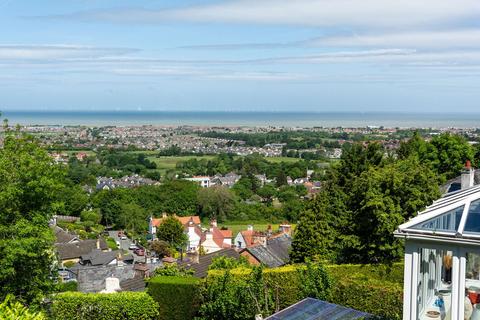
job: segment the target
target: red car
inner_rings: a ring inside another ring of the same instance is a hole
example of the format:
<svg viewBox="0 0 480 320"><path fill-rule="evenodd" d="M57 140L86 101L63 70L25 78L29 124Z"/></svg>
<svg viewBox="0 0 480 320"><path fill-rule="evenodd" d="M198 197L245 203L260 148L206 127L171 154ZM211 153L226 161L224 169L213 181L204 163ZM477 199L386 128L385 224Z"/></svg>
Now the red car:
<svg viewBox="0 0 480 320"><path fill-rule="evenodd" d="M139 256L144 256L145 254L145 250L142 248L138 248L134 250L134 253Z"/></svg>

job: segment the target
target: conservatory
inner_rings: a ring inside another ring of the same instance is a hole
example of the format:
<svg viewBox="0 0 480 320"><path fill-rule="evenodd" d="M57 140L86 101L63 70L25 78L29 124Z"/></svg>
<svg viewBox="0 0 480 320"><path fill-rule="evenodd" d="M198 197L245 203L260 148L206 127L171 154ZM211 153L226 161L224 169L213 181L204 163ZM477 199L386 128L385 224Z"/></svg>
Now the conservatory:
<svg viewBox="0 0 480 320"><path fill-rule="evenodd" d="M404 308L403 313L403 320L441 319L446 320L480 320L480 186L476 186L448 194L436 201L424 211L398 228L394 235L405 240Z"/></svg>

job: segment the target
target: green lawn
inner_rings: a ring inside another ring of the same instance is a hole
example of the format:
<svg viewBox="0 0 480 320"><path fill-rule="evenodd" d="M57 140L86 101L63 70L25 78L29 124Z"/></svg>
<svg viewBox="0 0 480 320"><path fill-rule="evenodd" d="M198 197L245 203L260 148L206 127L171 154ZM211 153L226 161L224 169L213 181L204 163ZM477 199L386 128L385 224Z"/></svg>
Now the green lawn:
<svg viewBox="0 0 480 320"><path fill-rule="evenodd" d="M232 230L233 236L234 238L240 231L245 230L247 230L248 225L252 225L254 229L254 230L261 231L266 231L268 227L268 225L272 225L272 230L274 231L278 230L280 224L276 223L269 223L265 221L231 221L223 223L219 223L219 227L227 227ZM293 229L294 229L296 225L295 224L291 224ZM205 224L203 225L207 225L209 224Z"/></svg>
<svg viewBox="0 0 480 320"><path fill-rule="evenodd" d="M166 171L170 169L175 169L178 162L185 161L195 158L199 160L204 159L210 160L214 158L215 156L210 155L207 155L203 156L166 156L158 157L152 156L148 157L149 160L156 163L157 164L157 168L161 173Z"/></svg>

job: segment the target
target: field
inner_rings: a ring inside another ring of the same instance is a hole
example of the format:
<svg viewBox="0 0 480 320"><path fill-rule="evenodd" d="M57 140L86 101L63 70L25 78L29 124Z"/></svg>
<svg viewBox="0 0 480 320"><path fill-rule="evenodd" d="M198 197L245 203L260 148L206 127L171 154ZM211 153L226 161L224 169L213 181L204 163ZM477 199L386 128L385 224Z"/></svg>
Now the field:
<svg viewBox="0 0 480 320"><path fill-rule="evenodd" d="M268 226L270 225L272 226L272 230L274 231L278 230L279 226L279 224L271 223L269 223L265 221L230 221L223 223L219 223L219 227L227 227L232 230L233 236L234 238L237 234L237 233L243 230L247 230L248 225L252 225L254 229L255 230L259 231L263 231L267 230ZM294 229L296 225L294 224L290 224L292 225L292 229Z"/></svg>
<svg viewBox="0 0 480 320"><path fill-rule="evenodd" d="M157 166L157 171L158 169L161 173L165 173L167 170L174 169L175 169L177 163L182 161L186 161L190 159L197 158L198 160L203 159L205 159L210 160L214 158L214 156L208 155L204 156L164 156L160 157L150 156L148 158L150 161L155 162Z"/></svg>

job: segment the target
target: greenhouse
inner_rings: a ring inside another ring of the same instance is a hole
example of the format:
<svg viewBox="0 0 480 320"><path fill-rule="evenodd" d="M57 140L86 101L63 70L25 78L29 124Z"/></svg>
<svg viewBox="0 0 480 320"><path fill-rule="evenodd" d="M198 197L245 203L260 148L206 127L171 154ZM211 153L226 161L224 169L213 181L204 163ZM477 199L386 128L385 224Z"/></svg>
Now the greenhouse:
<svg viewBox="0 0 480 320"><path fill-rule="evenodd" d="M428 319L457 320L480 320L480 186L475 186L450 193L441 198L409 221L398 227L395 236L405 240L404 308L403 319L408 320L415 319L419 320Z"/></svg>

